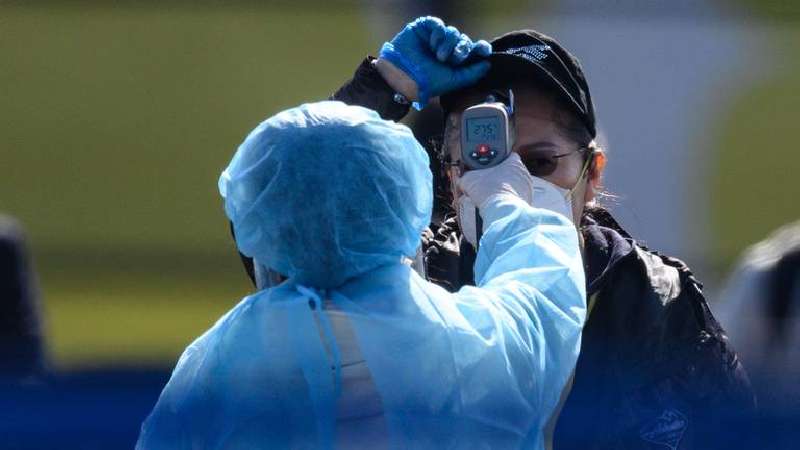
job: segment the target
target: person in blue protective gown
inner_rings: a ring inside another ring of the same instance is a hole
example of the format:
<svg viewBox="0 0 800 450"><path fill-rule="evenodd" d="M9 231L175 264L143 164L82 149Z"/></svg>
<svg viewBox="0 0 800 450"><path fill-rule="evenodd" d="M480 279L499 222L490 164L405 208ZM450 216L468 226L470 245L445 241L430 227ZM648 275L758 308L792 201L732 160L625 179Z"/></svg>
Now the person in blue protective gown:
<svg viewBox="0 0 800 450"><path fill-rule="evenodd" d="M432 195L428 156L405 126L381 119L374 111L337 102L319 102L283 111L260 124L243 142L218 182L228 218L232 221L240 251L281 276L281 283L246 297L185 350L150 416L145 420L136 449L365 448L543 448L542 433L576 364L585 314L584 276L575 227L562 215L534 207L530 177L516 154L494 168L469 172L461 180L462 191L477 204L484 224L475 272L477 286L450 293L420 277L408 264L420 245L419 235L430 219Z"/></svg>

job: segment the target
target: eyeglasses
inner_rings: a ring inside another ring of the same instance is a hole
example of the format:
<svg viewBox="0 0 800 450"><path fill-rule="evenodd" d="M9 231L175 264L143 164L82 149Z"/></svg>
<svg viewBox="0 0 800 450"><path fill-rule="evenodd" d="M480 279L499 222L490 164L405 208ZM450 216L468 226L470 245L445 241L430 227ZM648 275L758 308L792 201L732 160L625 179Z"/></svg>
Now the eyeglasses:
<svg viewBox="0 0 800 450"><path fill-rule="evenodd" d="M589 150L585 145L574 150L564 153L559 154L552 150L537 150L520 153L520 157L523 163L531 174L536 177L543 177L548 176L554 173L558 167L560 159L577 152L582 154Z"/></svg>
<svg viewBox="0 0 800 450"><path fill-rule="evenodd" d="M541 177L549 176L555 172L558 167L559 160L576 152L583 154L591 151L590 147L585 145L564 153L558 153L554 150L536 150L526 151L520 154L520 158L527 169L532 176ZM438 135L429 139L429 147L437 158L445 166L460 166L461 161L452 157L449 152L442 135Z"/></svg>

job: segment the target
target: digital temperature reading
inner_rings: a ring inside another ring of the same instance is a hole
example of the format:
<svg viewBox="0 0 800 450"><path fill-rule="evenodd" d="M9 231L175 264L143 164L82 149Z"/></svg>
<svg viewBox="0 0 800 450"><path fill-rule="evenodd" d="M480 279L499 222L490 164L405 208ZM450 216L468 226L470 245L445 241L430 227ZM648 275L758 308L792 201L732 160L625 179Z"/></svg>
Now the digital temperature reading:
<svg viewBox="0 0 800 450"><path fill-rule="evenodd" d="M489 116L485 117L480 117L469 119L466 122L468 133L468 141L493 141L499 138L500 124L500 117L494 116Z"/></svg>

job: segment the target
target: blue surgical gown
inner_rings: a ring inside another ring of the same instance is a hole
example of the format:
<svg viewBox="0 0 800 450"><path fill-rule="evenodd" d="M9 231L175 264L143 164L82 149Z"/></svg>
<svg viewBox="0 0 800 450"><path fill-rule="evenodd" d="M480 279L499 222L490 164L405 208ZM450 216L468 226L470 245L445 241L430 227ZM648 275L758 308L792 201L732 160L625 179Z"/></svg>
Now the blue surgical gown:
<svg viewBox="0 0 800 450"><path fill-rule="evenodd" d="M482 215L490 225L483 236L475 268L477 287L466 287L452 294L418 276L407 264L387 265L358 277L335 289L315 290L290 282L248 296L185 350L149 419L144 423L137 449L230 449L362 447L373 448L543 448L542 429L553 412L575 364L580 345L580 335L585 316L584 279L576 231L572 223L556 213L533 208L511 197L493 203ZM341 398L348 396L341 353L326 302L348 318L379 405L364 404L367 417L342 412ZM352 432L341 436L348 426L365 437L355 442Z"/></svg>

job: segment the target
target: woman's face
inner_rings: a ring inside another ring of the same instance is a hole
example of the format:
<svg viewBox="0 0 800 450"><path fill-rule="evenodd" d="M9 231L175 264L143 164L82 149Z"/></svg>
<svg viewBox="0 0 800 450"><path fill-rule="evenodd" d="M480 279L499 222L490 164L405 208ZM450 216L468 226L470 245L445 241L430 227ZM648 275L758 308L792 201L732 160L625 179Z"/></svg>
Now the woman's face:
<svg viewBox="0 0 800 450"><path fill-rule="evenodd" d="M573 189L573 217L580 218L585 203L593 198L594 192L591 186L587 186L587 177L580 178L586 157L580 150L581 145L564 135L561 128L556 121L557 110L550 100L535 90L515 88L515 136L512 150L520 155L521 160L525 163L532 175L537 176L565 189ZM448 115L445 131L445 144L450 155L451 161L459 161L461 157L460 139L461 117L462 108L457 108ZM486 94L474 93L469 96L465 96L463 106L478 104ZM461 173L460 168L453 165L450 169L450 178L453 185ZM555 159L549 158L554 155L565 155ZM453 190L454 198L458 195L457 190ZM554 167L552 161L556 162Z"/></svg>

